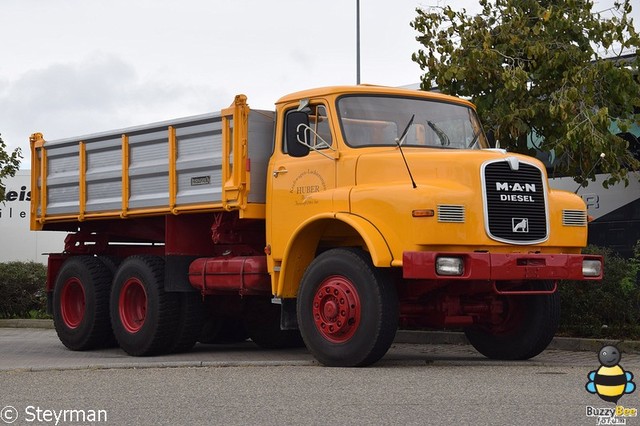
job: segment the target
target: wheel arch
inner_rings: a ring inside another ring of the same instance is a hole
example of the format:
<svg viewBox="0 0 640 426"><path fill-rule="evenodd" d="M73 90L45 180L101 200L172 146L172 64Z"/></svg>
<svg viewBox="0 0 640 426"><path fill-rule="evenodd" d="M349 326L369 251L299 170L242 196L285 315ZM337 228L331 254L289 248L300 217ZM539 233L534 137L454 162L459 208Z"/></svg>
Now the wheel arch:
<svg viewBox="0 0 640 426"><path fill-rule="evenodd" d="M377 228L364 218L347 213L338 213L314 217L304 222L293 235L285 250L279 276L278 283L275 295L284 298L296 298L299 284L306 269L316 255L322 242L328 247L347 246L360 246L370 254L373 265L377 267L390 267L393 257L390 247L386 240Z"/></svg>

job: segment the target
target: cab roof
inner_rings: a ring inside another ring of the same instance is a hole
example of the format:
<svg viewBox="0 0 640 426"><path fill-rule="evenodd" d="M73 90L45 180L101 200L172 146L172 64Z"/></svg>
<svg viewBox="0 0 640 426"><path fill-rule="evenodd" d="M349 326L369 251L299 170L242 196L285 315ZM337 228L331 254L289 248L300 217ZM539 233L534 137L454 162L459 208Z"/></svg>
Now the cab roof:
<svg viewBox="0 0 640 426"><path fill-rule="evenodd" d="M331 86L315 88L292 93L284 96L279 99L276 104L286 103L306 98L310 98L330 96L338 96L348 94L372 94L406 96L458 103L466 105L475 108L475 106L470 102L461 98L434 92L422 91L402 88L364 84L359 85L347 86Z"/></svg>

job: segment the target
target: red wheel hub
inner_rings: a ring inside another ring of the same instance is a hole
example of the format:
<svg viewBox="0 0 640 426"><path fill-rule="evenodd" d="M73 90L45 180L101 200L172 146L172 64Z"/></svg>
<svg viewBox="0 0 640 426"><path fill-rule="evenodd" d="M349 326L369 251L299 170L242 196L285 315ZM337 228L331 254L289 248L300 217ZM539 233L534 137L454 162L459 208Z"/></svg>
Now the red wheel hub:
<svg viewBox="0 0 640 426"><path fill-rule="evenodd" d="M83 286L80 280L76 278L69 278L63 285L60 303L61 315L65 325L69 328L74 329L78 327L82 321L85 311L85 295Z"/></svg>
<svg viewBox="0 0 640 426"><path fill-rule="evenodd" d="M354 334L360 324L361 314L361 309L359 297L355 287L351 281L341 276L330 276L321 283L313 299L313 316L316 327L322 336L327 340L334 343L342 343L348 341Z"/></svg>
<svg viewBox="0 0 640 426"><path fill-rule="evenodd" d="M119 302L119 313L121 321L125 329L131 333L135 333L139 331L144 324L146 318L147 304L147 297L146 292L142 283L138 278L129 278L124 284L120 293Z"/></svg>

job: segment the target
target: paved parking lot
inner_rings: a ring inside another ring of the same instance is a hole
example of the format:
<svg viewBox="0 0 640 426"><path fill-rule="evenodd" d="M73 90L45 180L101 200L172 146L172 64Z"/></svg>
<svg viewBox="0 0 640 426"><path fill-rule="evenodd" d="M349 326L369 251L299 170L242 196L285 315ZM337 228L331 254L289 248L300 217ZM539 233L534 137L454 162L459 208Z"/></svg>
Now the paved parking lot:
<svg viewBox="0 0 640 426"><path fill-rule="evenodd" d="M0 328L0 408L0 420L17 419L12 425L55 424L54 420L42 421L35 418L36 413L75 413L101 409L106 418L96 423L149 425L200 424L246 425L348 424L413 425L436 424L530 424L595 425L600 419L585 415L585 408L611 406L585 390L589 372L598 368L597 349L584 351L552 349L558 347L589 346L584 342L556 340L551 347L532 360L513 362L487 360L468 345L457 343L424 343L428 340L462 342L460 334L401 333L383 360L368 368L322 368L305 349L263 350L249 341L231 345L197 345L190 353L151 357L130 357L118 348L81 352L68 351L59 341L53 329ZM621 364L626 370L637 374L640 369L640 353L623 351ZM637 392L622 396L620 404L637 410ZM622 418L630 425L639 424L639 418ZM79 424L76 420L67 419L56 424Z"/></svg>
<svg viewBox="0 0 640 426"><path fill-rule="evenodd" d="M309 366L318 364L305 349L265 350L248 341L239 344L209 345L198 344L191 352L151 357L131 357L118 348L79 352L70 351L60 343L54 329L0 328L0 371L21 370L89 369L124 368L234 366L284 366L288 365ZM452 344L406 343L420 341L423 337L400 333L393 346L386 355L377 365L386 365L465 364L474 365L495 364L499 362L487 359L475 351L472 346L461 344ZM554 349L548 349L532 360L516 362L525 365L574 365L594 368L598 366L597 351L573 351ZM640 366L640 353L627 353L623 351L622 366L638 370Z"/></svg>

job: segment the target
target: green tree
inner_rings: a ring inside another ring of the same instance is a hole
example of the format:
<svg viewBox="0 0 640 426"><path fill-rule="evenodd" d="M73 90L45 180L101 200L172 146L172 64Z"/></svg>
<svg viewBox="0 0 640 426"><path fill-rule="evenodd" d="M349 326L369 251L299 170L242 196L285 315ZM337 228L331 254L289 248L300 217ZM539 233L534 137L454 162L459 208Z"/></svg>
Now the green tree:
<svg viewBox="0 0 640 426"><path fill-rule="evenodd" d="M13 177L19 168L20 160L22 157L20 148L16 148L13 152L9 153L6 150L6 145L0 135L0 202L5 201L5 187L2 182L7 177Z"/></svg>
<svg viewBox="0 0 640 426"><path fill-rule="evenodd" d="M428 90L435 86L445 93L469 98L476 104L485 128L493 132L502 147L518 152L533 154L526 141L532 134L544 138L539 149L556 153L559 171L575 177L583 185L598 170L612 175L606 185L619 181L628 182L628 171L640 169L640 163L630 150L629 142L612 134L609 129L613 121L623 132L634 122L640 121L640 115L634 113L640 106L640 86L635 79L640 61L637 57L631 61L610 60L639 47L640 39L629 15L631 11L630 0L615 4L608 19L592 10L593 2L585 0L479 0L483 11L475 16L467 15L466 10L454 11L450 6L416 10L418 15L410 25L420 34L415 38L425 47L411 57L426 72L421 78L421 89Z"/></svg>

